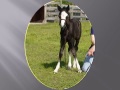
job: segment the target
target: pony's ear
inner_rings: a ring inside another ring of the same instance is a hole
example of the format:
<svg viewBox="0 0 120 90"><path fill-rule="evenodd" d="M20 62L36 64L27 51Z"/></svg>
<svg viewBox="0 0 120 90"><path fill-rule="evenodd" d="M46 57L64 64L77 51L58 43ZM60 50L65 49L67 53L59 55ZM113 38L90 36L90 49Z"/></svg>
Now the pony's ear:
<svg viewBox="0 0 120 90"><path fill-rule="evenodd" d="M60 12L61 10L61 8L58 4L57 8Z"/></svg>
<svg viewBox="0 0 120 90"><path fill-rule="evenodd" d="M70 6L68 5L66 9L67 9L68 12L70 10Z"/></svg>

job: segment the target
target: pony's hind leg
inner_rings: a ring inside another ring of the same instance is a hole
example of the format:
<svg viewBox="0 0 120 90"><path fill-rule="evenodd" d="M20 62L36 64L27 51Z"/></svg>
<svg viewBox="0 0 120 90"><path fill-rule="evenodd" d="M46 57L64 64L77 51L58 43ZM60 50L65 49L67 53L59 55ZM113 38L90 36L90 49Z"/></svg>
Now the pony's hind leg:
<svg viewBox="0 0 120 90"><path fill-rule="evenodd" d="M71 69L72 65L71 60L71 52L69 50L69 58L68 65L68 69Z"/></svg>
<svg viewBox="0 0 120 90"><path fill-rule="evenodd" d="M79 72L81 73L82 71L80 67L80 65L77 58L75 58L78 71Z"/></svg>
<svg viewBox="0 0 120 90"><path fill-rule="evenodd" d="M73 68L76 69L77 65L75 58L73 61Z"/></svg>
<svg viewBox="0 0 120 90"><path fill-rule="evenodd" d="M80 72L81 74L82 71L80 67L80 65L78 61L75 49L74 47L72 50L73 57L74 55L73 67L74 68L78 67L77 68L79 73Z"/></svg>
<svg viewBox="0 0 120 90"><path fill-rule="evenodd" d="M72 45L70 41L68 42L69 48L68 47L69 58L68 65L68 69L71 69L72 65L71 61L72 53L71 51Z"/></svg>
<svg viewBox="0 0 120 90"><path fill-rule="evenodd" d="M76 39L75 47L76 53L78 51L78 47L79 41L81 39Z"/></svg>
<svg viewBox="0 0 120 90"><path fill-rule="evenodd" d="M76 39L75 46L75 54L78 50L79 39ZM75 58L73 61L73 68L76 68L77 67L77 63Z"/></svg>

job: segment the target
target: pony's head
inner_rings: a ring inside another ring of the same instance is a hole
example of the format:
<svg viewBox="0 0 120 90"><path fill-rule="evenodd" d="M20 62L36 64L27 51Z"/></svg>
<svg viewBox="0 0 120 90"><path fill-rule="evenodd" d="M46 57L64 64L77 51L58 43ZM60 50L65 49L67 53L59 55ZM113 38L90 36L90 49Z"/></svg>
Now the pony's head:
<svg viewBox="0 0 120 90"><path fill-rule="evenodd" d="M69 5L66 7L61 8L60 6L57 6L59 13L60 25L62 29L65 25L66 21L66 20L70 18L70 16L69 12L70 8Z"/></svg>

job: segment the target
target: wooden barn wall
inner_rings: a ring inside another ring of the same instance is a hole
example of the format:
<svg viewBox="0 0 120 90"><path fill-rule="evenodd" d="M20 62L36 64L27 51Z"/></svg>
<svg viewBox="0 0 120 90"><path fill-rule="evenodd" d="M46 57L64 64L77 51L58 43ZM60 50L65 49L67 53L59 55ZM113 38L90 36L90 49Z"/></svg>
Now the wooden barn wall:
<svg viewBox="0 0 120 90"><path fill-rule="evenodd" d="M43 22L44 18L44 6L42 6L35 14L32 18L31 21L32 22Z"/></svg>

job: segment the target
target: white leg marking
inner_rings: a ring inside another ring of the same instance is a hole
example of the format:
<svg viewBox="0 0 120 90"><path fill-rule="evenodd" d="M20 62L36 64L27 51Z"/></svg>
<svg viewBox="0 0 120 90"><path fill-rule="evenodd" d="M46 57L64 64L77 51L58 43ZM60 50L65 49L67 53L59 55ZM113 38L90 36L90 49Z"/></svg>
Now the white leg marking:
<svg viewBox="0 0 120 90"><path fill-rule="evenodd" d="M71 62L71 55L69 53L69 58L68 67L70 70L72 65Z"/></svg>
<svg viewBox="0 0 120 90"><path fill-rule="evenodd" d="M81 74L82 70L81 69L78 61L76 57L76 61L78 72L80 72Z"/></svg>
<svg viewBox="0 0 120 90"><path fill-rule="evenodd" d="M73 68L75 69L77 65L75 58L73 61Z"/></svg>
<svg viewBox="0 0 120 90"><path fill-rule="evenodd" d="M54 73L57 73L60 67L60 62L59 60L54 71Z"/></svg>

